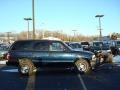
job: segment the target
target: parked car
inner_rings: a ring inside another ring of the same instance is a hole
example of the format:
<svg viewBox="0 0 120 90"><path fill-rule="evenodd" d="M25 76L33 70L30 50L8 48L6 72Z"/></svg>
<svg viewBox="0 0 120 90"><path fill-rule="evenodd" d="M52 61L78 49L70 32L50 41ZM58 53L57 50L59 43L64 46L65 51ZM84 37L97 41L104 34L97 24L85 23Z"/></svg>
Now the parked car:
<svg viewBox="0 0 120 90"><path fill-rule="evenodd" d="M0 60L4 60L5 59L5 55L6 55L9 49L9 46L0 46Z"/></svg>
<svg viewBox="0 0 120 90"><path fill-rule="evenodd" d="M95 65L97 60L94 54L94 53L87 51L76 51L68 47L65 43L60 40L21 40L14 42L10 48L6 56L7 60L7 65L17 66L20 74L30 74L35 73L33 72L40 69L38 68L43 68L43 69L47 67L52 68L62 68L73 69L73 68L80 72L89 73L91 70Z"/></svg>
<svg viewBox="0 0 120 90"><path fill-rule="evenodd" d="M83 49L80 43L78 42L65 42L66 44L72 48L72 49L77 50L83 51Z"/></svg>
<svg viewBox="0 0 120 90"><path fill-rule="evenodd" d="M120 52L120 40L116 40L116 45Z"/></svg>
<svg viewBox="0 0 120 90"><path fill-rule="evenodd" d="M104 52L108 52L110 50L109 45L106 44L101 41L92 41L90 45L90 48L92 52L100 51Z"/></svg>
<svg viewBox="0 0 120 90"><path fill-rule="evenodd" d="M119 49L120 52L120 40L112 40L110 41L111 45L112 46L113 46Z"/></svg>
<svg viewBox="0 0 120 90"><path fill-rule="evenodd" d="M83 50L90 51L90 43L87 41L81 41L80 43L83 48Z"/></svg>

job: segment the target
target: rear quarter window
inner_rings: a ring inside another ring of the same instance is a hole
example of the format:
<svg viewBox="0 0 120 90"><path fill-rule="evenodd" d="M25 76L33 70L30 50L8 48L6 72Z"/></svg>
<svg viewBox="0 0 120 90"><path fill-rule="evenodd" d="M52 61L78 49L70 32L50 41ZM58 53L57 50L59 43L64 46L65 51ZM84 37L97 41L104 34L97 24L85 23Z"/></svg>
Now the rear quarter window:
<svg viewBox="0 0 120 90"><path fill-rule="evenodd" d="M27 41L17 41L19 42L15 42L11 47L11 50L31 50L32 49L31 44L33 42Z"/></svg>

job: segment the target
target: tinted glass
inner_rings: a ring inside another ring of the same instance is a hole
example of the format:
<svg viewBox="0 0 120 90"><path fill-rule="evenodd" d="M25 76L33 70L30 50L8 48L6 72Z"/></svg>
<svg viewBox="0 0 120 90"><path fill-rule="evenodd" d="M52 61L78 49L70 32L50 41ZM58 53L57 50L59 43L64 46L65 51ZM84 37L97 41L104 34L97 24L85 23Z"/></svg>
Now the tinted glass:
<svg viewBox="0 0 120 90"><path fill-rule="evenodd" d="M76 48L81 48L81 45L77 43L73 43L75 44L70 44L70 45L73 49Z"/></svg>
<svg viewBox="0 0 120 90"><path fill-rule="evenodd" d="M81 42L81 45L89 45L89 43L87 42Z"/></svg>
<svg viewBox="0 0 120 90"><path fill-rule="evenodd" d="M120 41L117 41L117 44L120 45Z"/></svg>
<svg viewBox="0 0 120 90"><path fill-rule="evenodd" d="M95 42L94 41L93 46L103 46L103 43L101 42Z"/></svg>
<svg viewBox="0 0 120 90"><path fill-rule="evenodd" d="M46 42L38 42L34 44L34 50L45 51L49 51L49 45L48 44L50 43Z"/></svg>
<svg viewBox="0 0 120 90"><path fill-rule="evenodd" d="M30 50L31 48L31 43L33 42L27 41L17 41L19 42L14 43L11 49L12 50Z"/></svg>

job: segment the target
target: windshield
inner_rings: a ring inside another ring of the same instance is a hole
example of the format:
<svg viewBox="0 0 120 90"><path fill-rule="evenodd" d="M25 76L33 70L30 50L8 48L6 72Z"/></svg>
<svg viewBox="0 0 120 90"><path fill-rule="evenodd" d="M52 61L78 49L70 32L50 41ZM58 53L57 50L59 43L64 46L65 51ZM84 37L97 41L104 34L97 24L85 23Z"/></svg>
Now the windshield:
<svg viewBox="0 0 120 90"><path fill-rule="evenodd" d="M77 48L82 48L80 44L76 43L72 44L69 45L74 49Z"/></svg>
<svg viewBox="0 0 120 90"><path fill-rule="evenodd" d="M117 41L117 45L120 45L120 41Z"/></svg>
<svg viewBox="0 0 120 90"><path fill-rule="evenodd" d="M94 41L93 46L97 46L98 47L103 46L103 42L95 42Z"/></svg>
<svg viewBox="0 0 120 90"><path fill-rule="evenodd" d="M89 45L89 42L81 42L81 45Z"/></svg>

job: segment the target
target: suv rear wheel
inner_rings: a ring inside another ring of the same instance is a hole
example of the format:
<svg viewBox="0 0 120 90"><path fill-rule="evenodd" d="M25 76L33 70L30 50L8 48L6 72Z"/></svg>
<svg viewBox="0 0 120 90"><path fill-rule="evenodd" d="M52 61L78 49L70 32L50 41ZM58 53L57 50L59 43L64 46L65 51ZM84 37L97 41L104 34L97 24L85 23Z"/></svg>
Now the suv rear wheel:
<svg viewBox="0 0 120 90"><path fill-rule="evenodd" d="M30 59L24 58L23 59L19 59L19 63L18 70L20 74L25 75L31 75L35 74L36 70L36 68Z"/></svg>
<svg viewBox="0 0 120 90"><path fill-rule="evenodd" d="M76 67L78 72L83 72L81 73L89 74L91 72L91 68L89 64L86 60L82 59L78 60L75 62Z"/></svg>

